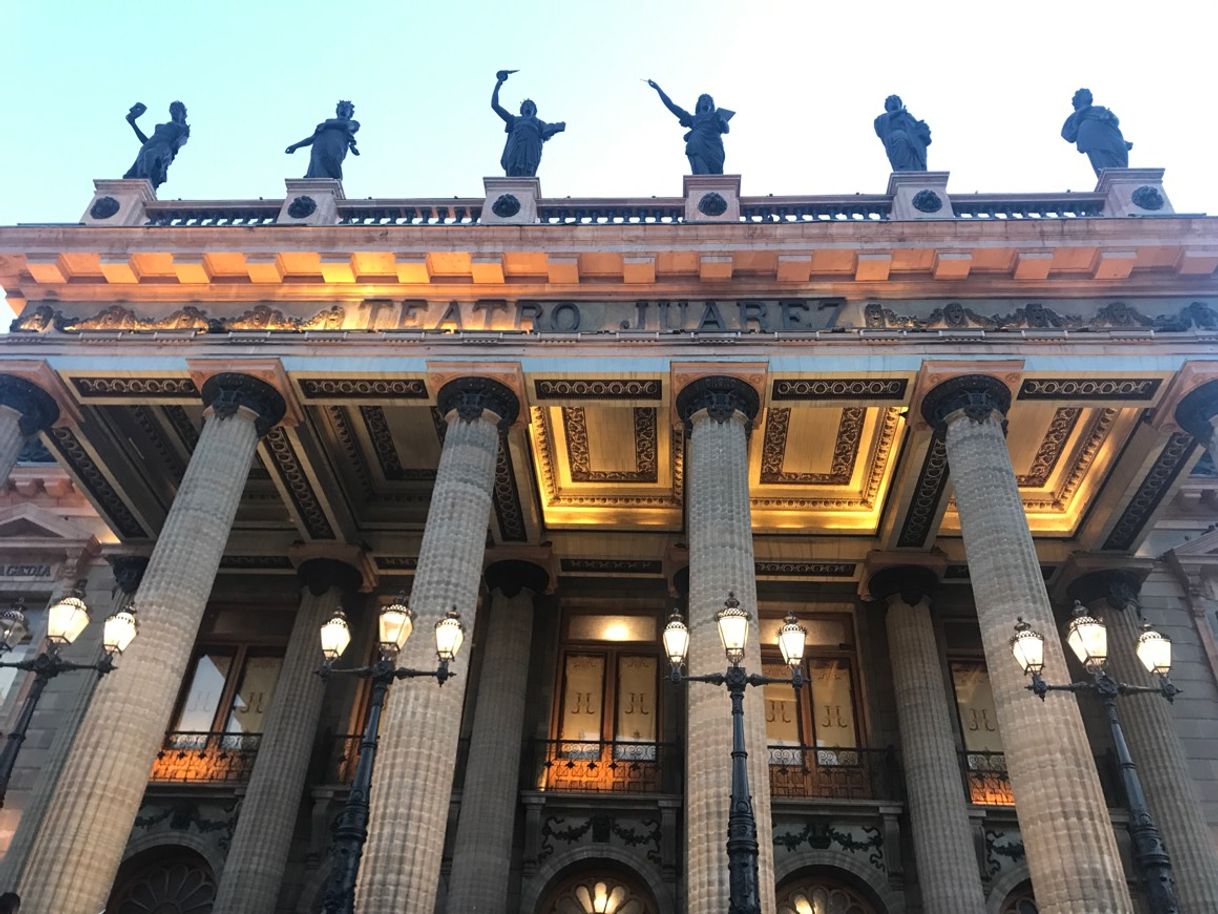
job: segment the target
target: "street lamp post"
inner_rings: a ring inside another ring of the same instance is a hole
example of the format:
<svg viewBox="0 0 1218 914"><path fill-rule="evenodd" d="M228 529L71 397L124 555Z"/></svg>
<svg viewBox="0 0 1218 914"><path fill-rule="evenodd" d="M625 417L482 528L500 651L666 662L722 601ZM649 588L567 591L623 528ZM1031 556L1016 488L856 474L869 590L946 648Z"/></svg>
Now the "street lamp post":
<svg viewBox="0 0 1218 914"><path fill-rule="evenodd" d="M729 914L760 914L757 835L747 771L747 754L744 743L743 702L746 687L789 682L797 692L804 682L801 666L806 642L806 631L793 614L787 614L776 641L792 675L789 680L747 673L742 665L751 617L730 592L723 608L716 615L717 625L729 665L724 674L690 675L683 671L689 644L689 632L679 612L673 613L662 635L663 645L671 665L670 679L673 683L700 682L727 687L731 702L732 716L731 789L727 847L729 878Z"/></svg>
<svg viewBox="0 0 1218 914"><path fill-rule="evenodd" d="M456 657L464 638L464 627L455 608L435 625L435 634L438 665L435 670L420 671L396 666L396 658L412 633L415 614L407 605L405 595L400 596L381 610L379 616L379 659L370 666L348 669L334 669L333 665L346 649L351 639L345 614L340 609L320 628L324 663L318 672L324 679L332 674L347 674L370 680L372 687L369 711L361 740L357 765L348 798L334 828L330 854L330 871L322 905L323 914L354 914L355 890L363 847L366 841L370 809L370 795L382 708L389 688L395 681L410 678L435 678L441 686L454 675L448 666Z"/></svg>
<svg viewBox="0 0 1218 914"><path fill-rule="evenodd" d="M1090 692L1096 694L1103 703L1119 765L1130 819L1130 830L1134 861L1143 880L1152 914L1179 914L1179 905L1173 887L1170 858L1148 808L1139 776L1130 754L1118 713L1117 698L1129 694L1156 693L1171 703L1180 691L1170 680L1171 642L1145 624L1134 650L1145 668L1158 678L1158 686L1136 686L1118 682L1107 672L1107 632L1103 622L1089 615L1085 607L1076 600L1067 630L1067 642L1093 680L1059 685L1046 683L1041 674L1044 664L1043 637L1019 617L1011 643L1012 652L1026 675L1031 674L1032 682L1026 687L1043 701L1049 691Z"/></svg>
<svg viewBox="0 0 1218 914"><path fill-rule="evenodd" d="M26 696L16 722L8 735L0 755L0 807L3 806L16 761L41 696L48 682L64 672L78 670L94 670L101 677L115 669L114 659L128 647L137 633L137 622L132 608L120 609L106 619L103 628L103 646L106 654L95 664L82 664L64 660L59 653L61 648L74 642L90 621L89 611L82 598L83 593L79 584L71 593L59 599L49 608L45 649L31 659L0 662L0 668L12 668L35 673L35 677ZM0 653L7 653L19 645L30 630L23 605L19 600L14 606L0 615Z"/></svg>

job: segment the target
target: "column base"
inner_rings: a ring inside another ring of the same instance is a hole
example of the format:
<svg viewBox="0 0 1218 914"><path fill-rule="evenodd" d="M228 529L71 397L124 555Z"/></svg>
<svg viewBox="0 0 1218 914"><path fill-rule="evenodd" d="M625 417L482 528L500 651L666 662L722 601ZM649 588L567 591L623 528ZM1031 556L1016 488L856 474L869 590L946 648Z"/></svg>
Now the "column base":
<svg viewBox="0 0 1218 914"><path fill-rule="evenodd" d="M116 226L143 225L146 220L145 204L156 201L156 195L151 183L146 178L134 179L98 179L94 180L95 192L80 221L85 225Z"/></svg>

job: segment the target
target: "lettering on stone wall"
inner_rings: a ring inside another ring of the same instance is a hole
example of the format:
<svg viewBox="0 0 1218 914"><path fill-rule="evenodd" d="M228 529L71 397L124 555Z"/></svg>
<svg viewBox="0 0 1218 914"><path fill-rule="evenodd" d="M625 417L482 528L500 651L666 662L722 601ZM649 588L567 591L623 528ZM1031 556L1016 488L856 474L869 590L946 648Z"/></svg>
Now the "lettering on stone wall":
<svg viewBox="0 0 1218 914"><path fill-rule="evenodd" d="M49 564L9 564L0 566L0 577L13 580L48 580L53 578L53 566Z"/></svg>

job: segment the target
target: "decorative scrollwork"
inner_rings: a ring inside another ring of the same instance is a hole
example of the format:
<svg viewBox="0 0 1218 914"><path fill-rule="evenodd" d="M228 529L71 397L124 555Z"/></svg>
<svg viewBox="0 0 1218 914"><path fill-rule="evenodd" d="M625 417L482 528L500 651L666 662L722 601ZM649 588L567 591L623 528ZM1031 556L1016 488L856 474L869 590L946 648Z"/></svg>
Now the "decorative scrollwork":
<svg viewBox="0 0 1218 914"><path fill-rule="evenodd" d="M737 378L725 376L710 376L697 379L686 386L677 397L677 410L688 430L692 430L692 416L705 409L713 421L722 424L728 422L737 411L743 414L750 424L756 417L760 408L760 402L756 390L746 382Z"/></svg>
<svg viewBox="0 0 1218 914"><path fill-rule="evenodd" d="M1156 508L1188 461L1197 445L1194 435L1186 432L1171 435L1105 541L1102 549L1123 551L1130 548Z"/></svg>
<svg viewBox="0 0 1218 914"><path fill-rule="evenodd" d="M1156 211L1162 209L1165 205L1166 201L1159 189L1150 185L1144 185L1135 189L1131 196L1131 200L1135 206L1148 211Z"/></svg>
<svg viewBox="0 0 1218 914"><path fill-rule="evenodd" d="M929 189L924 189L914 195L911 202L914 208L920 212L930 214L935 213L941 210L943 206L943 200L937 193Z"/></svg>
<svg viewBox="0 0 1218 914"><path fill-rule="evenodd" d="M235 416L239 408L244 406L256 414L256 428L260 436L264 435L283 418L287 407L282 396L270 385L249 375L228 372L215 375L205 382L202 389L203 400L217 418L223 420Z"/></svg>
<svg viewBox="0 0 1218 914"><path fill-rule="evenodd" d="M123 499L71 429L60 427L50 429L48 438L65 463L70 467L101 508L114 529L121 535L129 539L147 537L147 532L136 518Z"/></svg>
<svg viewBox="0 0 1218 914"><path fill-rule="evenodd" d="M97 198L90 209L90 217L97 220L103 220L108 219L117 214L120 208L119 201L113 197L108 195Z"/></svg>
<svg viewBox="0 0 1218 914"><path fill-rule="evenodd" d="M1011 399L1010 391L999 379L986 375L966 375L947 380L935 387L925 398L922 405L922 412L927 422L941 432L945 430L948 417L962 410L972 422L983 423L995 412L1004 416L1009 408Z"/></svg>
<svg viewBox="0 0 1218 914"><path fill-rule="evenodd" d="M285 430L280 427L270 430L264 437L271 463L283 484L311 539L334 539L335 535L322 503L314 489L302 462Z"/></svg>
<svg viewBox="0 0 1218 914"><path fill-rule="evenodd" d="M437 405L441 414L445 416L455 409L462 421L471 422L479 420L485 411L493 413L499 420L500 429L506 429L515 421L519 412L519 401L515 393L504 384L489 378L468 377L452 380L443 386L437 396Z"/></svg>
<svg viewBox="0 0 1218 914"><path fill-rule="evenodd" d="M317 207L316 201L311 197L306 195L302 195L294 198L289 205L288 210L288 215L295 219L304 219L311 215L316 211Z"/></svg>
<svg viewBox="0 0 1218 914"><path fill-rule="evenodd" d="M658 477L657 438L657 421L655 408L637 407L633 410L635 465L634 470L593 470L588 435L586 412L582 407L570 407L562 409L570 474L573 482L624 482L655 483Z"/></svg>

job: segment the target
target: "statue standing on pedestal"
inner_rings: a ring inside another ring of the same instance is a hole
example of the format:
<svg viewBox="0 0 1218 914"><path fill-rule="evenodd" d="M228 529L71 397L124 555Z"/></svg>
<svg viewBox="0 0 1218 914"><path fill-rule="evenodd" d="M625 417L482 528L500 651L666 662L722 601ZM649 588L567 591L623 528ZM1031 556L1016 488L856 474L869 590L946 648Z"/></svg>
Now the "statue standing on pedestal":
<svg viewBox="0 0 1218 914"><path fill-rule="evenodd" d="M913 117L904 106L900 97L892 94L885 100L885 112L874 119L874 128L877 135L883 142L893 172L927 171L927 147L931 144L930 129L926 123Z"/></svg>
<svg viewBox="0 0 1218 914"><path fill-rule="evenodd" d="M186 122L187 112L183 102L175 101L170 105L170 122L156 125L151 137L145 135L135 123L136 119L146 112L147 106L138 102L132 106L126 118L142 145L135 161L123 177L127 179L147 178L155 189L165 182L169 166L182 146L188 141L190 130Z"/></svg>
<svg viewBox="0 0 1218 914"><path fill-rule="evenodd" d="M349 149L353 155L360 155L354 135L361 125L353 119L354 105L350 101L340 100L336 108L336 116L317 125L313 135L287 147L285 152L292 155L299 147L312 146L309 166L305 178L321 178L342 179L342 164Z"/></svg>
<svg viewBox="0 0 1218 914"><path fill-rule="evenodd" d="M647 84L655 90L664 104L678 119L681 125L689 129L685 135L686 147L685 151L694 175L712 174L719 175L723 174L725 154L721 135L729 133L729 122L736 112L715 107L713 99L709 94L699 95L693 115L676 105L654 80L648 79Z"/></svg>
<svg viewBox="0 0 1218 914"><path fill-rule="evenodd" d="M1097 177L1104 168L1128 168L1128 152L1134 144L1125 141L1119 127L1119 120L1108 108L1092 105L1093 97L1089 89L1081 88L1074 94L1072 101L1074 111L1064 123L1060 136L1068 142L1076 143L1079 152L1087 154Z"/></svg>
<svg viewBox="0 0 1218 914"><path fill-rule="evenodd" d="M505 122L505 131L508 135L500 163L507 177L535 177L541 160L543 144L556 134L565 131L566 122L547 123L537 117L537 106L532 100L526 99L521 103L519 116L513 115L499 104L499 92L502 85L515 70L501 70L496 73L497 80L491 99L491 107Z"/></svg>

